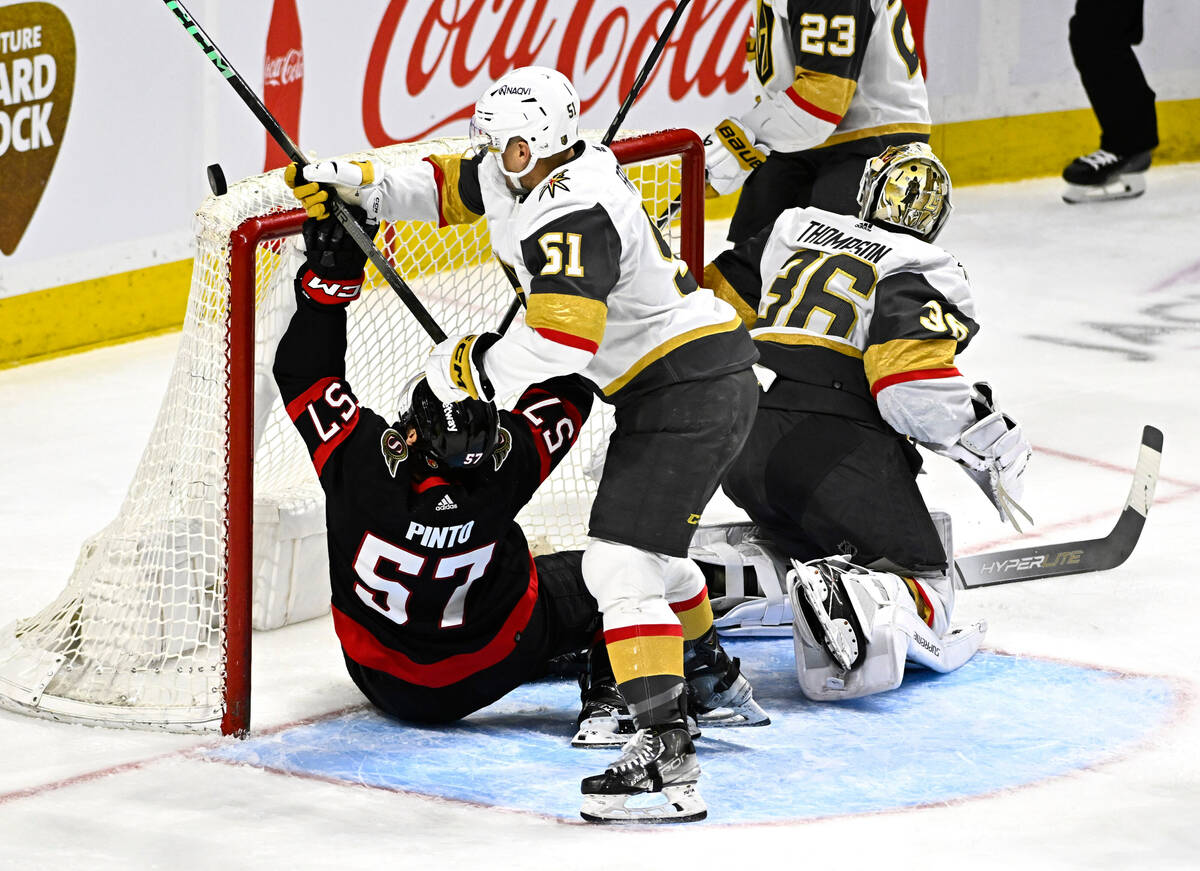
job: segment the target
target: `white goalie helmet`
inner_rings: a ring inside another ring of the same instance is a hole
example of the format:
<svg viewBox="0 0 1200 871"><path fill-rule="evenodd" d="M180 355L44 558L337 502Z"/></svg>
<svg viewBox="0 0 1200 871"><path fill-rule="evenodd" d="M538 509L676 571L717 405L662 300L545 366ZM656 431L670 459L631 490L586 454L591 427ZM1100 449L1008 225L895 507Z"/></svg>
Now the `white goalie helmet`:
<svg viewBox="0 0 1200 871"><path fill-rule="evenodd" d="M533 166L536 160L559 153L573 145L579 139L578 126L580 103L577 92L566 76L551 67L529 66L512 70L493 83L476 102L471 125L471 141L473 148L486 147L494 156L503 173L518 182ZM499 155L514 136L527 141L533 158L522 171L515 173L505 170Z"/></svg>
<svg viewBox="0 0 1200 871"><path fill-rule="evenodd" d="M888 147L884 152L868 161L860 182L858 195L859 217L907 232L932 243L938 235L951 212L951 182L948 172L927 144L918 142Z"/></svg>

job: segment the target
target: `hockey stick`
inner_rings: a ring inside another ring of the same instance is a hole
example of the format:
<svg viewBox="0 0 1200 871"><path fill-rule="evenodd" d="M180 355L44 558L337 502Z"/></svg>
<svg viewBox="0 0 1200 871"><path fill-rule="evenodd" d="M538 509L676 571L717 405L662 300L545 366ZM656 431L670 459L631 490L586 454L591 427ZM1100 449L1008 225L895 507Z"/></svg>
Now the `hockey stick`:
<svg viewBox="0 0 1200 871"><path fill-rule="evenodd" d="M690 0L680 0L642 67L609 127L601 139L601 145L608 146L614 140L620 126L665 47L666 42L672 33ZM518 295L507 311L498 331L502 335L510 326L521 306L525 304L524 296L520 294L515 275L505 270L506 275ZM667 219L665 223L669 223L678 212L673 202L666 213ZM659 222L659 230L665 225Z"/></svg>
<svg viewBox="0 0 1200 871"><path fill-rule="evenodd" d="M1145 425L1132 484L1123 510L1111 532L1103 538L994 552L959 558L955 563L959 586L966 589L1052 577L1112 569L1122 564L1132 552L1138 540L1154 497L1163 443L1163 433L1155 427Z"/></svg>
<svg viewBox="0 0 1200 871"><path fill-rule="evenodd" d="M167 8L172 11L183 26L266 129L290 160L302 168L310 163L256 94L245 82L179 0L163 0ZM330 212L374 265L432 339L436 342L444 341L446 336L434 319L354 218L336 192L330 190L328 205Z"/></svg>

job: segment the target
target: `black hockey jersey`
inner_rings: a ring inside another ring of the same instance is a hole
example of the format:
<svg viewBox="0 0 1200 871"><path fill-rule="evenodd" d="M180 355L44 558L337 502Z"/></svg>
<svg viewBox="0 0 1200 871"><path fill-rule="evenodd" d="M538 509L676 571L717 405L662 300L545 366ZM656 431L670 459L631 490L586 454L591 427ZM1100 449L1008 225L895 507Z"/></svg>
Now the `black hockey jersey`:
<svg viewBox="0 0 1200 871"><path fill-rule="evenodd" d="M574 443L591 407L592 393L577 376L554 378L526 390L513 410L500 412L501 448L479 472L444 474L407 449L402 433L378 414L359 405L345 376L346 306L317 306L297 291L298 309L279 344L273 370L288 412L305 442L325 493L333 620L342 647L353 661L421 686L444 687L499 662L512 651L533 610L538 594L537 574L524 534L513 518Z"/></svg>

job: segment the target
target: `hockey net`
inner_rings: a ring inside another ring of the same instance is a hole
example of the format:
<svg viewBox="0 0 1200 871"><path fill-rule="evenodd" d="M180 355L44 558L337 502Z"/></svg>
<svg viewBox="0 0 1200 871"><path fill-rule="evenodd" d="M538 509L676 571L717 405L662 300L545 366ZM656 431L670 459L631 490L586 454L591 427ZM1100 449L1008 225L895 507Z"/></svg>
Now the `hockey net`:
<svg viewBox="0 0 1200 871"><path fill-rule="evenodd" d="M295 308L291 285L300 255L293 242L304 219L278 171L236 182L223 197L208 197L196 215L196 250L189 300L174 368L149 442L116 519L84 543L65 590L38 614L0 628L0 707L55 719L110 726L239 734L249 728L249 660L251 628L269 628L327 612L329 596L322 493L302 442L284 411L270 374L275 347ZM383 225L375 241L448 335L497 328L515 294L491 255L485 220L440 228L419 221ZM424 361L433 342L371 265L363 295L349 310L347 377L361 403L388 417L400 412L402 386ZM645 198L649 216L679 216L662 224L674 248L699 276L703 247L703 149L691 130L619 137L612 147ZM518 518L536 552L581 546L611 418L608 407L598 404L576 446ZM389 147L345 156L392 165L412 164L429 154L463 153L466 140L447 139Z"/></svg>

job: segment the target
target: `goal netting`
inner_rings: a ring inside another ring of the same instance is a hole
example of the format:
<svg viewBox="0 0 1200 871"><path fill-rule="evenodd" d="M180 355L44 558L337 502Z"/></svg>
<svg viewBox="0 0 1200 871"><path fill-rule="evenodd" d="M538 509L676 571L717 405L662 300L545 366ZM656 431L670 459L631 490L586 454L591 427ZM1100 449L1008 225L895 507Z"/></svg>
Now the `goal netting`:
<svg viewBox="0 0 1200 871"><path fill-rule="evenodd" d="M291 284L300 256L294 242L304 218L278 170L235 183L224 196L209 196L195 215L196 252L186 315L175 364L153 431L116 519L84 543L66 588L38 614L0 628L0 707L61 720L127 727L242 733L249 725L249 656L251 628L266 629L325 613L329 604L322 493L302 442L284 411L270 374L275 347L295 307ZM417 221L383 225L375 241L447 334L497 328L515 294L490 252L485 220L443 228ZM363 296L349 308L347 377L360 401L386 417L400 411L402 386L423 362L433 343L375 269L369 265ZM702 270L703 150L694 132L678 130L620 137L612 146L654 217L679 215L669 222L671 244L698 276ZM575 447L518 518L537 551L581 546L612 414L599 403ZM345 156L394 166L412 163L427 155L463 153L466 140L447 139L389 147Z"/></svg>

